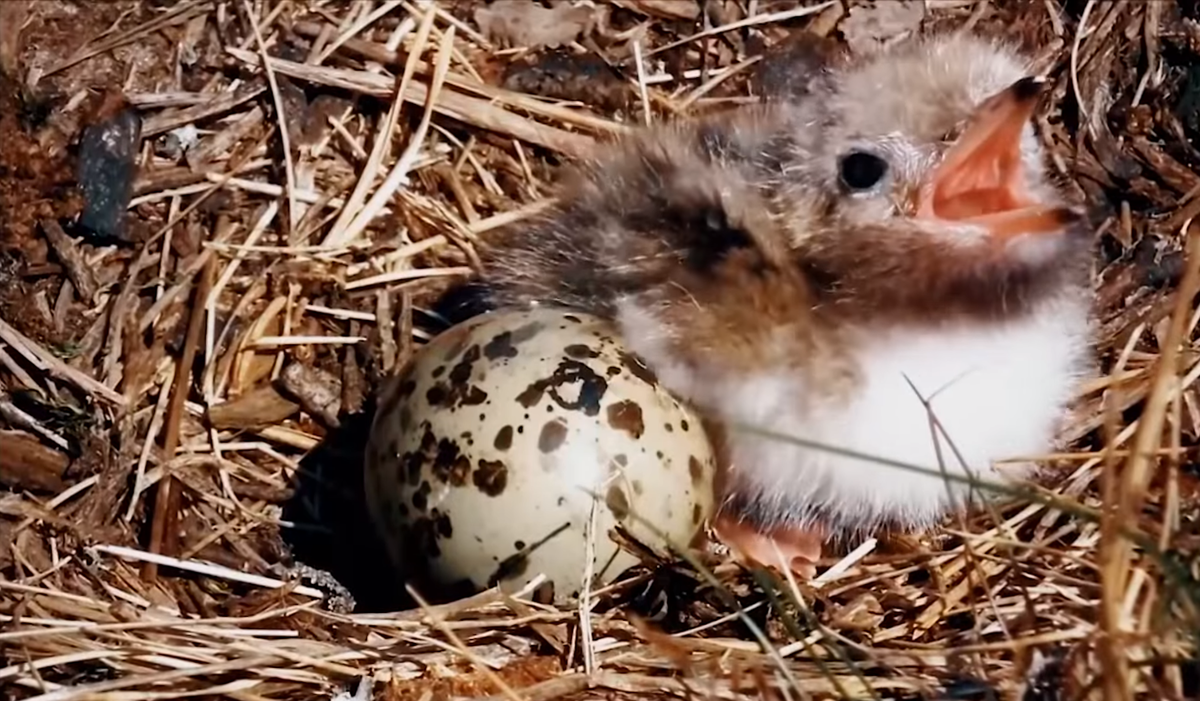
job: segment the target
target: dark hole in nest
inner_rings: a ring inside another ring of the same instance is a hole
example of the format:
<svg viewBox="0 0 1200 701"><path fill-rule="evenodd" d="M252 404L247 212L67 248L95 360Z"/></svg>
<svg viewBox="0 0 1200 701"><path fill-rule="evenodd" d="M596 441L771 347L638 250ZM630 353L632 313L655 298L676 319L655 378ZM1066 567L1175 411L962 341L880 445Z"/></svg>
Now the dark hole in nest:
<svg viewBox="0 0 1200 701"><path fill-rule="evenodd" d="M918 568L907 575L907 584L912 585L919 585L931 581L931 574L929 570L925 568Z"/></svg>
<svg viewBox="0 0 1200 701"><path fill-rule="evenodd" d="M1000 697L995 688L985 681L972 678L962 678L949 681L945 686L943 692L943 698L947 701L999 701Z"/></svg>
<svg viewBox="0 0 1200 701"><path fill-rule="evenodd" d="M39 95L22 88L16 95L19 102L18 115L21 126L28 131L33 132L46 124L53 113L55 108L55 103L60 97L56 95Z"/></svg>
<svg viewBox="0 0 1200 701"><path fill-rule="evenodd" d="M974 627L976 619L973 611L963 611L954 614L945 619L946 628L962 630L968 630Z"/></svg>
<svg viewBox="0 0 1200 701"><path fill-rule="evenodd" d="M324 441L303 460L294 485L296 494L284 505L283 519L311 527L284 529L282 536L296 560L310 567L327 572L353 595L356 601L356 612L382 612L412 608L415 604L396 580L386 553L367 517L363 485L363 455L375 409L373 402L369 400L362 413L340 416L341 427L328 433Z"/></svg>
<svg viewBox="0 0 1200 701"><path fill-rule="evenodd" d="M472 281L453 286L448 289L436 299L432 307L431 311L453 325L464 322L473 317L493 310L494 307L489 298L491 290L488 286L482 283Z"/></svg>
<svg viewBox="0 0 1200 701"><path fill-rule="evenodd" d="M1194 658L1179 666L1179 669L1181 674L1183 693L1184 698L1197 698L1200 694L1200 659Z"/></svg>

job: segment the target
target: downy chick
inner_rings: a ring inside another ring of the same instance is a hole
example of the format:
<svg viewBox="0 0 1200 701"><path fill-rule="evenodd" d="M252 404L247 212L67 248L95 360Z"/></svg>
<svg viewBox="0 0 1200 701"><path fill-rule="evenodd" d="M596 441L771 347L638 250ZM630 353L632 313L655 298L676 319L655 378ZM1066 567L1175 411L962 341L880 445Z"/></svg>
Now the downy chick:
<svg viewBox="0 0 1200 701"><path fill-rule="evenodd" d="M727 464L717 531L724 541L750 558L810 574L824 542L889 527L910 530L931 526L950 509L965 505L970 487L943 476L1026 477L1030 466L995 468L992 461L1049 450L1059 418L1089 363L1090 231L1078 210L1067 204L1049 177L1030 121L1041 88L1017 53L982 38L947 36L910 41L872 57L829 64L797 95L711 117L663 125L627 137L572 171L559 190L559 203L535 222L524 222L483 247L483 284L493 308L550 303L608 316L668 389L694 404L714 421ZM921 473L846 454L840 450L923 467ZM764 435L753 428L800 439L802 444Z"/></svg>

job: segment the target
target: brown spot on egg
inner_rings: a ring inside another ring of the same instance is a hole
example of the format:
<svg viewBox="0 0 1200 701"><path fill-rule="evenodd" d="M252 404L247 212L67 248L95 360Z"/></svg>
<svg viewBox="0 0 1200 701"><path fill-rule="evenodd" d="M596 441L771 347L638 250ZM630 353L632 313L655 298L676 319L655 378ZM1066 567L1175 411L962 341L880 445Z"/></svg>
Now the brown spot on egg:
<svg viewBox="0 0 1200 701"><path fill-rule="evenodd" d="M698 524L702 521L703 513L702 507L698 504L694 504L692 512L692 520L693 524Z"/></svg>
<svg viewBox="0 0 1200 701"><path fill-rule="evenodd" d="M629 500L623 489L618 485L615 484L610 486L606 494L605 501L606 505L610 510L616 519L620 521L628 517L630 510Z"/></svg>
<svg viewBox="0 0 1200 701"><path fill-rule="evenodd" d="M422 467L425 461L425 457L422 453L414 451L407 451L399 459L401 467L401 473L400 478L407 482L409 486L417 486L420 481Z"/></svg>
<svg viewBox="0 0 1200 701"><path fill-rule="evenodd" d="M588 366L576 360L563 359L550 377L538 380L532 383L517 396L517 401L526 409L536 406L547 392L561 408L572 411L580 411L589 416L595 416L599 413L600 403L608 388L608 382ZM563 390L568 388L577 393L573 400L567 398Z"/></svg>
<svg viewBox="0 0 1200 701"><path fill-rule="evenodd" d="M453 409L464 406L477 406L484 403L487 398L488 394L475 385L460 384L447 386L443 383L437 383L427 391L426 398L431 406Z"/></svg>
<svg viewBox="0 0 1200 701"><path fill-rule="evenodd" d="M500 495L505 489L507 482L507 465L502 461L496 461L480 459L477 468L473 474L473 483L481 491L487 495L493 497Z"/></svg>
<svg viewBox="0 0 1200 701"><path fill-rule="evenodd" d="M529 563L528 555L522 552L519 552L507 557L499 563L496 569L488 578L488 588L494 587L503 581L521 576L527 571Z"/></svg>
<svg viewBox="0 0 1200 701"><path fill-rule="evenodd" d="M680 424L683 431L687 432L690 428L689 422L685 419L681 419Z"/></svg>
<svg viewBox="0 0 1200 701"><path fill-rule="evenodd" d="M421 512L425 512L428 507L428 496L431 491L430 485L428 481L422 481L420 485L413 493L411 499L413 507Z"/></svg>
<svg viewBox="0 0 1200 701"><path fill-rule="evenodd" d="M513 331L513 342L518 345L533 338L545 328L545 324L540 321L533 321L520 327Z"/></svg>
<svg viewBox="0 0 1200 701"><path fill-rule="evenodd" d="M423 432L419 449L423 452L428 454L432 452L437 443L437 439L432 430L432 424L427 420L422 422L421 426Z"/></svg>
<svg viewBox="0 0 1200 701"><path fill-rule="evenodd" d="M523 550L526 546L525 542L521 540L516 540L513 546L515 550Z"/></svg>
<svg viewBox="0 0 1200 701"><path fill-rule="evenodd" d="M674 427L671 423L667 422L669 423L664 423L664 428L667 433L673 433L674 429Z"/></svg>
<svg viewBox="0 0 1200 701"><path fill-rule="evenodd" d="M455 460L449 471L449 480L450 484L456 487L465 486L471 471L470 462L467 457L460 455Z"/></svg>
<svg viewBox="0 0 1200 701"><path fill-rule="evenodd" d="M557 418L543 425L539 435L538 444L539 450L543 453L549 453L558 449L565 441L567 434L567 424L563 419Z"/></svg>
<svg viewBox="0 0 1200 701"><path fill-rule="evenodd" d="M625 351L620 351L619 356L623 364L630 373L644 382L655 388L658 384L658 379L655 373L648 367L637 357Z"/></svg>
<svg viewBox="0 0 1200 701"><path fill-rule="evenodd" d="M435 508L434 513L434 517L436 524L438 535L445 540L453 536L453 531L452 522L447 514L439 513Z"/></svg>
<svg viewBox="0 0 1200 701"><path fill-rule="evenodd" d="M537 587L533 593L532 598L536 603L549 606L554 601L555 595L555 586L553 580L547 580Z"/></svg>
<svg viewBox="0 0 1200 701"><path fill-rule="evenodd" d="M476 344L467 349L462 358L451 370L446 381L434 384L426 393L426 398L431 406L454 409L464 406L476 406L484 403L488 395L476 385L470 384L470 380L474 363L478 361L481 355L480 346Z"/></svg>
<svg viewBox="0 0 1200 701"><path fill-rule="evenodd" d="M621 369L616 366L609 366L606 371L606 375L609 377L615 377L621 373Z"/></svg>
<svg viewBox="0 0 1200 701"><path fill-rule="evenodd" d="M497 450L506 451L511 447L513 439L513 427L510 425L506 425L499 430L494 440L494 446Z"/></svg>
<svg viewBox="0 0 1200 701"><path fill-rule="evenodd" d="M409 378L403 381L400 385L397 394L398 398L406 398L414 392L417 384L413 379Z"/></svg>
<svg viewBox="0 0 1200 701"><path fill-rule="evenodd" d="M496 335L484 346L483 351L485 357L490 360L496 360L502 358L512 358L517 356L518 351L513 342L513 333L509 331L505 331Z"/></svg>
<svg viewBox="0 0 1200 701"><path fill-rule="evenodd" d="M481 355L481 350L478 344L470 346L463 355L461 360L452 368L449 375L449 379L451 383L457 385L469 382L474 363L480 359Z"/></svg>
<svg viewBox="0 0 1200 701"><path fill-rule="evenodd" d="M590 359L598 357L601 354L586 344L571 344L564 348L565 354L569 357L577 359Z"/></svg>
<svg viewBox="0 0 1200 701"><path fill-rule="evenodd" d="M565 319L574 323L582 323L582 319L580 317L573 315L569 314L564 316Z"/></svg>
<svg viewBox="0 0 1200 701"><path fill-rule="evenodd" d="M701 462L694 456L690 456L688 466L689 474L693 485L697 485L702 481L703 473L703 467Z"/></svg>
<svg viewBox="0 0 1200 701"><path fill-rule="evenodd" d="M431 377L435 378L440 378L444 373L446 369L446 365L438 365L431 373Z"/></svg>
<svg viewBox="0 0 1200 701"><path fill-rule="evenodd" d="M432 473L435 478L444 483L448 483L458 486L464 485L470 472L470 463L463 455L457 442L444 438L438 443L437 452L432 465Z"/></svg>
<svg viewBox="0 0 1200 701"><path fill-rule="evenodd" d="M633 439L638 439L643 435L645 428L642 410L639 404L632 400L623 400L608 406L606 411L608 423L615 429L629 433Z"/></svg>
<svg viewBox="0 0 1200 701"><path fill-rule="evenodd" d="M466 326L457 326L443 332L437 340L442 343L449 343L447 349L443 354L442 359L448 361L459 355L470 341L470 329Z"/></svg>
<svg viewBox="0 0 1200 701"><path fill-rule="evenodd" d="M437 541L437 528L433 518L423 517L414 520L405 535L404 539L408 545L408 549L423 555L431 559L439 557L441 553Z"/></svg>

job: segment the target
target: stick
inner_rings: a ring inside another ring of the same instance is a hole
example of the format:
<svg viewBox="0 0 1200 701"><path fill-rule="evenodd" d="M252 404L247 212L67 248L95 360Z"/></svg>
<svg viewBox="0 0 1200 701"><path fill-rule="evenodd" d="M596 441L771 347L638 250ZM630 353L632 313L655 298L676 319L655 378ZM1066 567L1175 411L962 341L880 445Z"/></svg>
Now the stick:
<svg viewBox="0 0 1200 701"><path fill-rule="evenodd" d="M172 394L167 412L163 451L166 460L170 460L178 445L180 428L185 402L189 392L191 373L200 339L206 307L204 303L209 294L215 271L215 257L210 257L193 297L193 304L183 352L175 370ZM174 477L165 471L156 489L156 500L151 528L150 553L172 555L178 551L178 492L174 487ZM157 576L158 562L149 559L142 570L143 579L153 583Z"/></svg>

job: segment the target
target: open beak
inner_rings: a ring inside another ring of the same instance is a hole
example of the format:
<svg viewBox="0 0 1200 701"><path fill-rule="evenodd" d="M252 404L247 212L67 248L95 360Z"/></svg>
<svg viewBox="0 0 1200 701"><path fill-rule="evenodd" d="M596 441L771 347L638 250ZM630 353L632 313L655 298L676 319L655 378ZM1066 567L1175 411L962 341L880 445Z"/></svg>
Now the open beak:
<svg viewBox="0 0 1200 701"><path fill-rule="evenodd" d="M987 229L997 241L1025 234L1059 232L1075 215L1067 208L1042 204L1033 199L1025 186L1021 153L1022 134L1038 103L1044 81L1033 77L1023 79L985 101L978 109L972 121L947 154L918 196L917 217L973 224Z"/></svg>

